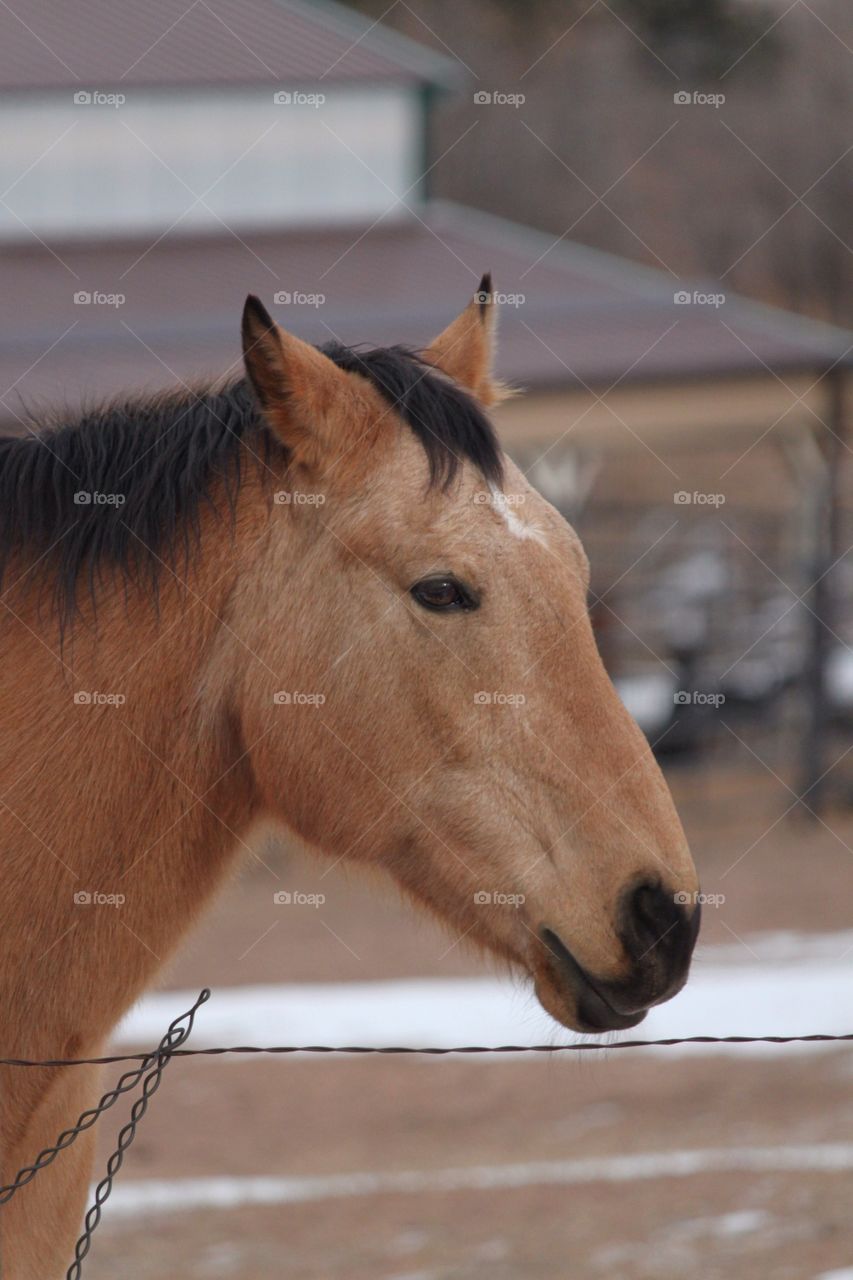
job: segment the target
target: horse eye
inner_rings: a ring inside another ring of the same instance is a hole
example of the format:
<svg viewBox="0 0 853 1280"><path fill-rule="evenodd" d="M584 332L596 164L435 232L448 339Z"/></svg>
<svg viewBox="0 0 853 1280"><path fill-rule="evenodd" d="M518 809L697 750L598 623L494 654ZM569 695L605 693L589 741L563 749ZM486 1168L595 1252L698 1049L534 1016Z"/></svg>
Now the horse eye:
<svg viewBox="0 0 853 1280"><path fill-rule="evenodd" d="M437 576L417 582L411 589L411 595L423 607L437 611L446 611L463 609L468 610L477 608L477 601L469 591L452 576Z"/></svg>

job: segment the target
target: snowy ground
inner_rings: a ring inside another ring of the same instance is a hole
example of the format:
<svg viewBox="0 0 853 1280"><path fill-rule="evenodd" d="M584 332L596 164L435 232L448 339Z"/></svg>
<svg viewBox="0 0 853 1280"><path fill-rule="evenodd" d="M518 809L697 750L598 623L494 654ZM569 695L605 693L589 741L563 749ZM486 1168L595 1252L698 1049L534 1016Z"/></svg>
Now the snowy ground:
<svg viewBox="0 0 853 1280"><path fill-rule="evenodd" d="M559 1029L526 990L496 978L423 979L376 982L273 984L217 989L197 1017L192 1046L288 1044L451 1046L456 1045L557 1044L603 1041ZM853 1032L853 932L818 935L776 934L698 950L689 984L677 998L651 1011L640 1028L607 1036L605 1044L621 1039L655 1039L700 1035L788 1035ZM172 991L146 996L117 1030L116 1043L122 1046L154 1046L174 1016L192 1005L198 992ZM710 1053L739 1056L820 1052L834 1046L817 1044L794 1046L705 1045L636 1050L644 1054Z"/></svg>
<svg viewBox="0 0 853 1280"><path fill-rule="evenodd" d="M767 1148L731 1148L667 1151L599 1158L460 1167L425 1171L366 1172L320 1177L210 1177L144 1181L119 1185L110 1200L111 1218L134 1217L142 1213L171 1214L205 1208L224 1210L253 1205L286 1205L387 1193L415 1195L460 1191L490 1191L531 1186L635 1182L648 1179L679 1178L711 1173L850 1172L853 1168L853 1144L816 1144Z"/></svg>

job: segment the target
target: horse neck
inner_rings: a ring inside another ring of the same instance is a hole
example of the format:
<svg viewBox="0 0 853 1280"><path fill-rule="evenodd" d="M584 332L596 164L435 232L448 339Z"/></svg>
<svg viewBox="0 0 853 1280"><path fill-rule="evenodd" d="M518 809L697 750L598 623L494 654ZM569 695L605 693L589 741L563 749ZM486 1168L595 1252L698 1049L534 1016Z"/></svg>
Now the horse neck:
<svg viewBox="0 0 853 1280"><path fill-rule="evenodd" d="M257 810L248 751L230 697L227 655L233 648L233 631L224 620L240 563L224 523L206 518L201 552L184 588L171 578L163 583L158 610L133 586L127 600L120 584L98 601L97 632L76 623L61 650L33 601L13 600L14 615L0 621L21 661L6 663L0 678L0 716L8 727L0 742L0 774L11 781L0 809L0 862L5 886L0 912L0 1001L12 1014L6 1037L22 1053L45 1056L79 1053L99 1043L175 947L247 843ZM22 708L21 688L33 691Z"/></svg>

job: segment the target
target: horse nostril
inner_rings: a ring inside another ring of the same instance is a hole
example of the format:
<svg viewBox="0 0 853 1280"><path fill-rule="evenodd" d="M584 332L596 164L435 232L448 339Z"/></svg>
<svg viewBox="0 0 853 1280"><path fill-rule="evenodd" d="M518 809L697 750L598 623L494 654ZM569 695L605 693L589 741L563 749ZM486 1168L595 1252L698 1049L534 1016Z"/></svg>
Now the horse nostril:
<svg viewBox="0 0 853 1280"><path fill-rule="evenodd" d="M658 904L659 890L656 886L640 885L633 893L633 905L636 915L646 921L652 921Z"/></svg>
<svg viewBox="0 0 853 1280"><path fill-rule="evenodd" d="M648 1006L670 996L681 987L686 979L691 956L699 929L700 907L698 901L691 911L685 900L687 895L664 889L660 882L644 881L626 888L622 896L618 918L618 935L633 968L633 976L623 984L626 999Z"/></svg>
<svg viewBox="0 0 853 1280"><path fill-rule="evenodd" d="M673 895L665 895L661 887L652 885L641 885L635 891L633 897L633 907L636 919L644 928L655 930L662 924L667 928L677 913L673 911L674 904Z"/></svg>
<svg viewBox="0 0 853 1280"><path fill-rule="evenodd" d="M639 962L653 949L661 947L666 951L686 951L689 956L698 931L699 915L698 904L690 918L681 900L681 895L665 891L660 884L645 882L628 891L624 900L622 940L631 958Z"/></svg>

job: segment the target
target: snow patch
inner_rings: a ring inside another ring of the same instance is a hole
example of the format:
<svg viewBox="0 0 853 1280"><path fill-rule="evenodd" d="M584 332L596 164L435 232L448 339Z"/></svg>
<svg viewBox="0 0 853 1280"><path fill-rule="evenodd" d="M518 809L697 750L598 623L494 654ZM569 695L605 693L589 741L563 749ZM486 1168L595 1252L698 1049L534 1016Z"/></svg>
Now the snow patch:
<svg viewBox="0 0 853 1280"><path fill-rule="evenodd" d="M819 1033L842 1034L853 1031L853 932L812 936L778 934L732 946L699 948L688 985L675 999L651 1010L639 1028L601 1038L579 1036L558 1026L539 1006L532 994L498 978L428 978L372 982L279 984L220 988L198 1014L190 1045L197 1048L221 1045L314 1045L419 1046L502 1045L591 1043L603 1048L621 1039L659 1039L699 1035L782 1036ZM170 1022L197 999L196 991L167 991L148 995L120 1023L113 1043L119 1047L156 1046ZM690 1053L747 1056L819 1052L838 1047L824 1042L802 1045L688 1045L641 1050L671 1059ZM487 1058L471 1056L468 1061L501 1061L504 1055Z"/></svg>
<svg viewBox="0 0 853 1280"><path fill-rule="evenodd" d="M538 1185L617 1184L664 1178L683 1178L707 1173L806 1172L840 1173L853 1171L853 1144L816 1144L785 1147L678 1150L580 1159L450 1168L425 1171L362 1172L323 1176L289 1177L204 1177L119 1183L111 1193L109 1222L149 1214L161 1215L210 1209L223 1210L252 1205L288 1205L389 1193L416 1194L509 1189ZM730 1236L754 1230L756 1215L746 1211L724 1215Z"/></svg>

